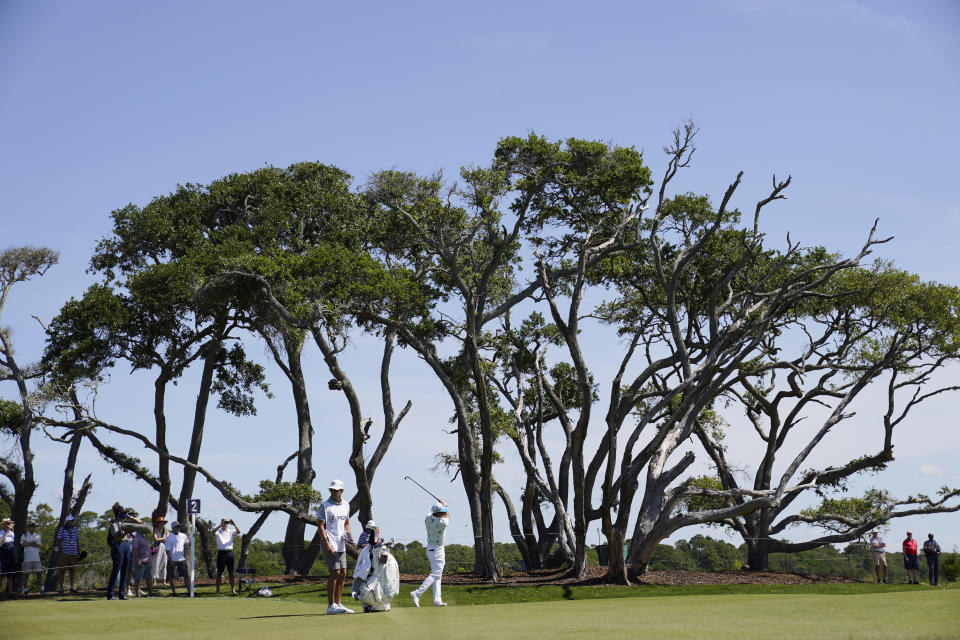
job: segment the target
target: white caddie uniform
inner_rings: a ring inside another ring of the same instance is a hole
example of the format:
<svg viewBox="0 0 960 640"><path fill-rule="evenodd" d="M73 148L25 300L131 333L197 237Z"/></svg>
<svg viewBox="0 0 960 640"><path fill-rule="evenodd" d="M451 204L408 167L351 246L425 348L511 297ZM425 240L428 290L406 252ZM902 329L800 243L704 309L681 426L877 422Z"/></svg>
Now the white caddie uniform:
<svg viewBox="0 0 960 640"><path fill-rule="evenodd" d="M349 503L345 500L335 502L329 498L318 507L317 518L324 521L327 539L331 547L338 553L344 552L346 548L346 524L349 519L350 511Z"/></svg>
<svg viewBox="0 0 960 640"><path fill-rule="evenodd" d="M424 519L427 533L427 542L426 553L431 567L431 571L422 584L415 592L419 599L432 585L433 588L433 600L435 604L441 603L441 582L442 572L445 565L445 554L444 547L445 531L449 523L449 516L437 517L431 514Z"/></svg>

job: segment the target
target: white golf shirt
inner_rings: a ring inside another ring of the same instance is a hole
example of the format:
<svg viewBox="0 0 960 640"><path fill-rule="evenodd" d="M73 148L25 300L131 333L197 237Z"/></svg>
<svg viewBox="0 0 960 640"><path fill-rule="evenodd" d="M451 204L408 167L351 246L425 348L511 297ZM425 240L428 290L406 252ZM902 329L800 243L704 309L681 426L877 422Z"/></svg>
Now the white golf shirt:
<svg viewBox="0 0 960 640"><path fill-rule="evenodd" d="M23 549L23 562L40 562L41 560L39 547L29 546L24 546L24 543L31 542L41 543L41 537L39 533L30 534L29 532L25 532L21 537L21 545Z"/></svg>
<svg viewBox="0 0 960 640"><path fill-rule="evenodd" d="M344 552L346 549L345 540L346 524L349 519L349 513L350 507L347 501L336 502L328 498L318 507L317 517L325 522L327 540L336 553Z"/></svg>
<svg viewBox="0 0 960 640"><path fill-rule="evenodd" d="M188 540L188 536L183 533L173 533L167 538L166 545L166 550L170 553L170 557L173 562L185 561L185 546Z"/></svg>
<svg viewBox="0 0 960 640"><path fill-rule="evenodd" d="M222 529L218 528L215 532L218 550L229 551L233 550L233 539L237 533L237 530L228 528L226 529Z"/></svg>

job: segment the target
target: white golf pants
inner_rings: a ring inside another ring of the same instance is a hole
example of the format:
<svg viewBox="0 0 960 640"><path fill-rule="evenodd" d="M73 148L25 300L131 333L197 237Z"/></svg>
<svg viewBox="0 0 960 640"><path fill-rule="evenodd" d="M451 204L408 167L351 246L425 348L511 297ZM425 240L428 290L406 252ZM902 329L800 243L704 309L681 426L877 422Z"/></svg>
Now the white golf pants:
<svg viewBox="0 0 960 640"><path fill-rule="evenodd" d="M442 602L441 593L441 578L443 569L445 565L445 555L444 546L433 548L427 547L426 552L431 568L431 572L426 578L422 584L416 591L418 598L422 596L432 585L433 589L433 599L434 603L438 603Z"/></svg>

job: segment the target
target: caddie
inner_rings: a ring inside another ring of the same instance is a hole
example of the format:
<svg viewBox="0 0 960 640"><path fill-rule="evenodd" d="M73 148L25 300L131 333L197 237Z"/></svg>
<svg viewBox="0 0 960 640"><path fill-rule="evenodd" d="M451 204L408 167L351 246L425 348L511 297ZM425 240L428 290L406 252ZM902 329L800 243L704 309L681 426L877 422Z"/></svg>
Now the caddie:
<svg viewBox="0 0 960 640"><path fill-rule="evenodd" d="M349 522L350 510L349 503L342 500L344 485L341 480L335 479L329 485L330 497L319 505L317 515L324 545L324 553L329 573L327 584L328 600L327 614L355 613L341 603L347 567L346 540L353 540Z"/></svg>

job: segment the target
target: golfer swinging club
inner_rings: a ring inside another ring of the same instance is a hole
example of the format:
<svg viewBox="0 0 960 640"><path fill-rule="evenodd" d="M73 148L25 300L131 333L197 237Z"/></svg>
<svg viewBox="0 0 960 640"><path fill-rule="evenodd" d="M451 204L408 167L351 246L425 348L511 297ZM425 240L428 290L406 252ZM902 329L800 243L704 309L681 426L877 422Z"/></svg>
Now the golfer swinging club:
<svg viewBox="0 0 960 640"><path fill-rule="evenodd" d="M442 572L445 565L444 537L446 528L449 524L449 510L444 501L440 500L432 506L432 511L425 519L427 538L426 552L431 568L431 572L419 588L411 593L414 605L418 608L421 596L433 585L433 606L438 607L448 606L441 599L441 582Z"/></svg>

